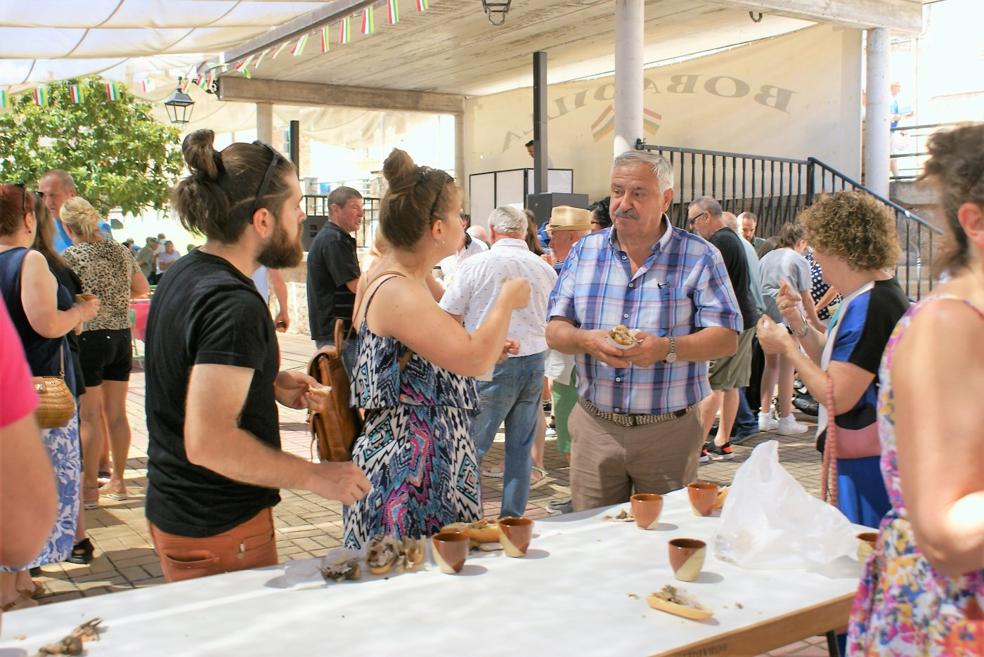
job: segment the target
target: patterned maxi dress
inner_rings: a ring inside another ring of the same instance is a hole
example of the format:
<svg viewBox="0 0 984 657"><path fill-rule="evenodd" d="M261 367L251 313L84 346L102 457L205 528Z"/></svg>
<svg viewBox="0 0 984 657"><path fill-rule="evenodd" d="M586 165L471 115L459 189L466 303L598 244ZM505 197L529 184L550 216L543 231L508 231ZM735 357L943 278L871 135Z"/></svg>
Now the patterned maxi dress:
<svg viewBox="0 0 984 657"><path fill-rule="evenodd" d="M935 570L916 545L900 486L894 430L895 409L891 381L891 368L895 348L918 309L940 298L958 299L943 295L929 298L909 309L896 328L887 345L880 370L879 428L882 447L881 466L892 506L882 521L877 547L869 559L853 605L849 626L848 655L881 656L979 657L984 651L984 570L967 573L956 579L947 577Z"/></svg>
<svg viewBox="0 0 984 657"><path fill-rule="evenodd" d="M477 521L482 515L479 474L473 441L470 435L472 412L478 401L475 381L438 367L416 354L412 355L402 369L400 362L409 349L393 338L375 335L362 321L357 339L358 353L353 391L358 405L366 411L366 424L353 449L353 459L373 485L370 494L344 510L344 546L358 551L376 534L418 538L436 533L447 523Z"/></svg>

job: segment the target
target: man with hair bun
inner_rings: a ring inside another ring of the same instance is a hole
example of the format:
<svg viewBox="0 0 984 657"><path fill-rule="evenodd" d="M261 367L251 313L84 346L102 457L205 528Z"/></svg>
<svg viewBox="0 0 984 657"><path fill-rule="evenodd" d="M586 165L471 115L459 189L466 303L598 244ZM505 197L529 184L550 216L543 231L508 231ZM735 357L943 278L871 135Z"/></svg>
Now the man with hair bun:
<svg viewBox="0 0 984 657"><path fill-rule="evenodd" d="M171 265L153 297L146 330L147 423L149 435L146 513L165 579L173 581L278 563L271 508L280 501L278 488L304 489L349 505L369 492L369 482L354 463L315 463L281 451L277 402L292 408L319 407L319 397L312 378L299 372L279 372L279 350L273 322L250 277L260 264L273 268L295 267L303 257L299 226L304 217L300 205L302 194L292 163L265 144L234 143L219 153L213 149L214 133L201 129L185 137L182 151L191 173L176 186L172 200L184 228L206 235L205 245Z"/></svg>
<svg viewBox="0 0 984 657"><path fill-rule="evenodd" d="M440 303L441 307L464 324L467 331L474 331L482 322L496 300L504 281L517 276L528 279L531 287L530 305L512 313L507 336L518 344L507 358L479 377L479 408L472 430L479 462L490 448L498 428L505 422L505 461L501 517L524 515L529 492L532 463L530 451L540 418L545 354L547 350L545 335L547 301L557 277L551 266L530 251L525 239L529 221L523 211L512 207L500 207L492 211L489 218L492 246L489 250L475 255L463 263L454 281L445 293Z"/></svg>

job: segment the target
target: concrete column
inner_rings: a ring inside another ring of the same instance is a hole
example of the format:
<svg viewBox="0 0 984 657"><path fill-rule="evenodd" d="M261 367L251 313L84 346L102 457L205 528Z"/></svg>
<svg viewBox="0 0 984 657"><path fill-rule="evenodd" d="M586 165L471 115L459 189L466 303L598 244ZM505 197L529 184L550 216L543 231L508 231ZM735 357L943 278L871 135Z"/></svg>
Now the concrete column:
<svg viewBox="0 0 984 657"><path fill-rule="evenodd" d="M273 104L266 102L258 102L256 105L256 125L257 139L276 148L278 147L273 141Z"/></svg>
<svg viewBox="0 0 984 657"><path fill-rule="evenodd" d="M464 118L463 114L454 114L454 174L458 185L464 190L463 207L467 207L467 198L468 182L465 175L464 154L465 145L464 130Z"/></svg>
<svg viewBox="0 0 984 657"><path fill-rule="evenodd" d="M615 94L614 103L615 117L614 152L616 156L626 151L634 149L636 140L643 136L644 36L644 0L615 0Z"/></svg>
<svg viewBox="0 0 984 657"><path fill-rule="evenodd" d="M864 126L864 160L865 184L870 190L888 199L889 193L890 140L890 55L889 30L882 28L867 30L866 59L866 102Z"/></svg>

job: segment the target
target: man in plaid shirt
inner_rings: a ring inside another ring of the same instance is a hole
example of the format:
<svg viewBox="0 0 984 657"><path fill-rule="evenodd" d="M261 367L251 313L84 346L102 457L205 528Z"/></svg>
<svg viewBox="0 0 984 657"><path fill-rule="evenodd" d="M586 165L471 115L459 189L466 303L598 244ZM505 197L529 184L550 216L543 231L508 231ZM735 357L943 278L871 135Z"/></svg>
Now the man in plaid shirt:
<svg viewBox="0 0 984 657"><path fill-rule="evenodd" d="M574 511L625 502L634 491L664 493L679 488L695 479L703 434L695 405L710 393L707 361L735 354L743 319L722 258L717 248L695 235L672 227L665 213L673 198L673 169L661 156L641 151L628 151L614 159L611 186L612 228L590 234L573 247L549 300L547 338L550 348L576 355L579 401L568 421L572 438L571 485ZM619 324L636 329L634 345L622 349L609 339L609 330Z"/></svg>

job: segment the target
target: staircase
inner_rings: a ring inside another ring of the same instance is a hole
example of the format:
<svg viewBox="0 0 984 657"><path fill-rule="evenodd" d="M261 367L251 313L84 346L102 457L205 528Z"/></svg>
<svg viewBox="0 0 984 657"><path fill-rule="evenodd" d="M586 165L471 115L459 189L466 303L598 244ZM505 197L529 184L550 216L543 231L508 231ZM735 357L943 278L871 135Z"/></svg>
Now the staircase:
<svg viewBox="0 0 984 657"><path fill-rule="evenodd" d="M635 144L637 149L655 152L667 159L673 168L675 185L674 202L668 212L671 221L676 227L685 228L688 204L702 195L717 198L724 210L739 214L747 210L758 215L759 234L767 236L776 235L782 223L795 221L797 214L821 195L844 190L855 190L867 193L885 205L895 216L897 233L902 252L894 274L910 299L918 300L934 286L931 271L936 242L942 234L942 230L906 208L869 190L861 184L816 158L796 159L646 144L642 139Z"/></svg>

